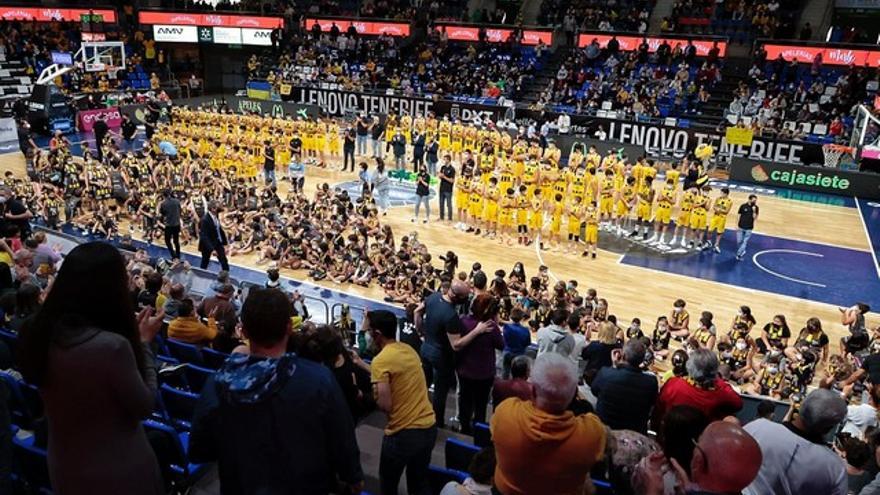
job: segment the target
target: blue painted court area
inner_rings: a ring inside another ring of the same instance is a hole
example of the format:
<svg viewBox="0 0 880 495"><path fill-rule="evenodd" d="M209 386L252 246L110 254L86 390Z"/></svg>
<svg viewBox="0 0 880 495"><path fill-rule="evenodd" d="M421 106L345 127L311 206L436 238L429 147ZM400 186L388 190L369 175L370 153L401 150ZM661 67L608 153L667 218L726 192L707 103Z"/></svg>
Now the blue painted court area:
<svg viewBox="0 0 880 495"><path fill-rule="evenodd" d="M858 301L864 302L874 307L880 307L880 281L872 255L868 252L759 234L754 234L749 242L746 258L741 261L735 259L736 240L734 231L728 229L722 241L720 255L710 251L683 257L666 257L659 255L627 253L620 262L624 264L751 289L779 294L841 306L848 306Z"/></svg>
<svg viewBox="0 0 880 495"><path fill-rule="evenodd" d="M865 200L857 198L857 207L865 228L865 232L872 250L873 260L877 270L878 277L880 277L880 247L880 201Z"/></svg>

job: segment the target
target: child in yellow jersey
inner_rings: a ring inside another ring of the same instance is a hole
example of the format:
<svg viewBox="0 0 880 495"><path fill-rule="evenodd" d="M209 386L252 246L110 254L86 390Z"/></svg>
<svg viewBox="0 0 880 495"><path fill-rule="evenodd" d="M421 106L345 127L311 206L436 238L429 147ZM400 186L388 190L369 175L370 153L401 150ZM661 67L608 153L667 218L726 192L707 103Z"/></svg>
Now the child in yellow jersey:
<svg viewBox="0 0 880 495"><path fill-rule="evenodd" d="M517 199L515 196L515 190L511 187L504 190L505 195L501 198L499 208L498 228L501 241L506 242L508 246L512 246L513 229L513 225L517 208Z"/></svg>
<svg viewBox="0 0 880 495"><path fill-rule="evenodd" d="M671 180L675 188L679 187L678 186L681 173L679 169L679 162L674 162L670 164L670 168L665 172L666 180L669 181Z"/></svg>
<svg viewBox="0 0 880 495"><path fill-rule="evenodd" d="M515 178L513 174L513 167L510 160L503 158L498 158L499 166L499 187L501 191L506 191L514 186L514 182Z"/></svg>
<svg viewBox="0 0 880 495"><path fill-rule="evenodd" d="M585 176L586 172L583 165L580 165L575 168L569 168L569 170L566 174L566 178L569 186L569 192L574 196L578 196L585 199L586 189L586 178Z"/></svg>
<svg viewBox="0 0 880 495"><path fill-rule="evenodd" d="M579 196L574 196L566 209L568 237L569 244L565 252L577 252L580 239L580 233L583 221L583 214L584 208L582 204L582 198Z"/></svg>
<svg viewBox="0 0 880 495"><path fill-rule="evenodd" d="M341 146L340 129L337 123L335 121L327 127L327 146L329 153L332 158L338 158L341 153Z"/></svg>
<svg viewBox="0 0 880 495"><path fill-rule="evenodd" d="M539 181L540 187L544 193L544 197L545 201L551 201L558 193L554 191L554 187L556 180L556 172L550 162L543 162L543 165L540 171Z"/></svg>
<svg viewBox="0 0 880 495"><path fill-rule="evenodd" d="M528 245L529 241L528 236L528 219L530 204L527 194L528 188L524 185L519 186L518 195L516 198L516 215L515 220L517 228L518 238L518 244Z"/></svg>
<svg viewBox="0 0 880 495"><path fill-rule="evenodd" d="M457 227L462 230L466 230L467 226L470 190L470 177L462 176L455 183L455 206L457 213L457 218L458 222Z"/></svg>
<svg viewBox="0 0 880 495"><path fill-rule="evenodd" d="M689 245L690 249L708 249L708 245L703 245L708 220L709 198L710 186L706 185L698 189L693 198L693 207L689 226L691 230L692 234Z"/></svg>
<svg viewBox="0 0 880 495"><path fill-rule="evenodd" d="M600 184L599 193L599 208L601 219L604 225L610 225L614 202L614 172L610 169L606 169L604 173L604 178Z"/></svg>
<svg viewBox="0 0 880 495"><path fill-rule="evenodd" d="M553 199L551 214L550 231L549 230L550 237L549 242L551 246L561 247L560 244L560 239L559 235L561 230L562 218L565 212L565 207L563 197L561 194L556 194Z"/></svg>
<svg viewBox="0 0 880 495"><path fill-rule="evenodd" d="M494 177L490 177L488 184L485 190L484 201L483 220L485 228L484 236L488 236L495 237L497 232L497 225L499 218L499 198L498 179Z"/></svg>
<svg viewBox="0 0 880 495"><path fill-rule="evenodd" d="M470 180L469 209L469 215L471 224L475 235L479 235L482 232L480 227L482 218L483 208L483 200L484 186L479 177L475 176Z"/></svg>
<svg viewBox="0 0 880 495"><path fill-rule="evenodd" d="M655 192L652 186L653 180L653 176L646 176L644 180L643 184L637 193L636 226L629 237L637 237L642 230L644 230L642 240L648 240L651 229L651 214L653 201Z"/></svg>
<svg viewBox="0 0 880 495"><path fill-rule="evenodd" d="M449 122L448 117L444 116L443 120L438 124L438 132L439 138L438 143L441 151L447 152L451 151L450 140L450 136L451 128L452 124Z"/></svg>
<svg viewBox="0 0 880 495"><path fill-rule="evenodd" d="M535 189L532 194L529 203L530 207L529 214L529 233L532 239L536 239L540 238L543 230L544 222L543 216L545 207L542 193L540 189ZM541 238L541 244L540 248L543 249L543 238Z"/></svg>
<svg viewBox="0 0 880 495"><path fill-rule="evenodd" d="M537 163L533 160L529 160L524 163L522 175L522 184L526 186L528 190L528 196L531 197L538 186L539 174L539 168Z"/></svg>
<svg viewBox="0 0 880 495"><path fill-rule="evenodd" d="M464 148L464 126L456 121L451 127L451 149L453 154L458 158L459 158Z"/></svg>
<svg viewBox="0 0 880 495"><path fill-rule="evenodd" d="M600 216L596 201L590 201L584 212L584 222L585 226L584 233L584 241L587 246L582 255L584 257L590 255L592 259L596 259L597 253L597 245Z"/></svg>
<svg viewBox="0 0 880 495"><path fill-rule="evenodd" d="M721 189L721 196L715 199L712 206L713 213L709 229L709 233L714 233L715 237L714 242L714 251L720 254L720 242L726 227L727 216L733 203L729 197L729 189L725 187Z"/></svg>
<svg viewBox="0 0 880 495"><path fill-rule="evenodd" d="M654 236L648 241L650 245L655 245L662 248L666 246L664 239L668 226L671 221L672 210L674 206L676 197L675 190L675 184L671 179L667 179L665 188L660 191L654 213Z"/></svg>
<svg viewBox="0 0 880 495"><path fill-rule="evenodd" d="M680 247L687 247L687 243L689 236L690 218L693 207L693 201L695 193L695 186L692 186L682 193L679 203L679 214L676 221L676 225L671 244L675 246L677 236L681 231Z"/></svg>
<svg viewBox="0 0 880 495"><path fill-rule="evenodd" d="M636 181L635 177L630 176L626 178L626 183L619 191L617 197L617 206L615 220L617 231L617 235L622 235L623 231L628 228L631 218L630 218L633 207L636 201L636 189L635 187Z"/></svg>
<svg viewBox="0 0 880 495"><path fill-rule="evenodd" d="M564 164L558 164L555 172L556 176L553 185L554 194L558 193L563 195L563 197L566 197L568 193L568 175L564 168Z"/></svg>

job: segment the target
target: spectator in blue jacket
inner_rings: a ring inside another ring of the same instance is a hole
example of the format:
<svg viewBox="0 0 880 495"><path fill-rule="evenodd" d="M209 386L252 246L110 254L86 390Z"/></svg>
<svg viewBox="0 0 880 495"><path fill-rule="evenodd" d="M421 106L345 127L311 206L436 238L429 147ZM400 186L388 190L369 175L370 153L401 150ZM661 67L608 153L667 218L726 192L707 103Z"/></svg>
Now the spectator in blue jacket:
<svg viewBox="0 0 880 495"><path fill-rule="evenodd" d="M502 359L502 376L505 380L510 378L510 369L512 360L516 357L525 354L526 348L531 344L531 334L528 328L522 325L521 322L527 315L521 308L514 308L511 312L510 316L511 322L504 324L502 330L504 341L504 347Z"/></svg>
<svg viewBox="0 0 880 495"><path fill-rule="evenodd" d="M221 495L261 493L290 493L313 494L336 493L336 479L347 484L353 493L361 493L363 479L353 421L343 394L332 373L322 365L285 352L291 331L291 307L287 295L276 289L253 289L242 307L242 332L250 340L245 352L233 354L219 371L206 382L195 410L190 439L190 459L194 462L218 462Z"/></svg>

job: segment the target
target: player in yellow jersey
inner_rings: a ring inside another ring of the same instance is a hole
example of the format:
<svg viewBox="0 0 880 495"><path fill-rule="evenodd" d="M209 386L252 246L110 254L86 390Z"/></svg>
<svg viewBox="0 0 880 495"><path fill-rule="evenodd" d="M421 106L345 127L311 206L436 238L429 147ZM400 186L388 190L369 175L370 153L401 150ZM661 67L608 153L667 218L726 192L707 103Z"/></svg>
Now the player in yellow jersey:
<svg viewBox="0 0 880 495"><path fill-rule="evenodd" d="M729 189L725 187L721 189L721 195L714 200L712 207L712 217L709 229L710 234L714 233L714 251L720 254L720 242L725 232L727 217L732 205L732 201L729 197Z"/></svg>
<svg viewBox="0 0 880 495"><path fill-rule="evenodd" d="M515 179L513 172L513 165L511 161L505 158L498 158L499 168L498 166L499 178L499 189L506 192L508 188L513 188Z"/></svg>
<svg viewBox="0 0 880 495"><path fill-rule="evenodd" d="M674 162L670 164L670 168L665 172L665 174L667 181L672 181L674 187L677 188L681 174L678 162Z"/></svg>
<svg viewBox="0 0 880 495"><path fill-rule="evenodd" d="M446 152L452 152L451 141L451 136L452 124L445 115L438 124L438 133L439 137L438 142L441 151Z"/></svg>
<svg viewBox="0 0 880 495"><path fill-rule="evenodd" d="M340 128L335 119L327 126L327 146L331 159L339 159L342 150L340 132Z"/></svg>
<svg viewBox="0 0 880 495"><path fill-rule="evenodd" d="M556 165L560 162L561 156L561 151L552 140L548 142L548 145L545 149L543 155L543 159L549 161L554 165Z"/></svg>
<svg viewBox="0 0 880 495"><path fill-rule="evenodd" d="M676 222L676 226L674 230L671 245L675 246L679 233L681 233L680 242L680 246L683 248L687 247L687 243L690 231L690 218L693 207L693 201L695 193L695 186L690 186L687 190L683 191L680 197L679 204L679 213Z"/></svg>
<svg viewBox="0 0 880 495"><path fill-rule="evenodd" d="M408 145L412 143L412 117L407 114L403 114L400 119L400 125L401 131L404 136Z"/></svg>
<svg viewBox="0 0 880 495"><path fill-rule="evenodd" d="M635 186L636 182L636 177L630 176L625 178L625 185L621 188L617 194L617 206L615 214L615 220L618 236L622 235L624 231L629 228L629 224L631 220L631 214L637 200L637 191Z"/></svg>
<svg viewBox="0 0 880 495"><path fill-rule="evenodd" d="M544 193L544 199L547 201L551 201L557 192L553 190L555 185L557 172L549 161L543 161L540 171L539 180L540 187Z"/></svg>
<svg viewBox="0 0 880 495"><path fill-rule="evenodd" d="M517 199L515 196L515 190L511 187L504 190L505 194L500 200L498 223L499 238L502 242L506 242L510 247L512 244L513 230L513 225L516 220L515 218L517 207Z"/></svg>
<svg viewBox="0 0 880 495"><path fill-rule="evenodd" d="M585 198L587 188L586 187L586 171L582 163L575 168L569 167L569 171L567 173L567 182L568 180L570 194L581 197L583 202Z"/></svg>
<svg viewBox="0 0 880 495"><path fill-rule="evenodd" d="M451 150L456 159L460 159L464 146L464 126L456 119L452 125L450 130L451 140Z"/></svg>
<svg viewBox="0 0 880 495"><path fill-rule="evenodd" d="M522 184L528 187L528 196L531 197L538 186L539 180L540 170L537 163L533 160L529 159L524 163L522 177Z"/></svg>
<svg viewBox="0 0 880 495"><path fill-rule="evenodd" d="M461 230L467 230L470 192L470 177L462 175L455 183L455 206L457 213L457 227Z"/></svg>
<svg viewBox="0 0 880 495"><path fill-rule="evenodd" d="M530 204L527 194L528 188L524 185L520 185L518 191L518 195L516 196L515 209L515 221L517 229L518 239L518 244L528 245L528 219Z"/></svg>
<svg viewBox="0 0 880 495"><path fill-rule="evenodd" d="M485 186L476 174L470 181L469 207L470 227L467 232L473 231L478 236L481 232L481 223L483 215L483 199Z"/></svg>
<svg viewBox="0 0 880 495"><path fill-rule="evenodd" d="M610 224L612 217L614 202L614 171L609 168L604 171L604 178L601 182L599 189L599 204L600 218L602 222L603 228L610 228Z"/></svg>
<svg viewBox="0 0 880 495"><path fill-rule="evenodd" d="M564 165L559 163L555 172L556 174L555 180L553 183L553 188L554 194L558 193L563 195L563 197L567 197L568 193L568 175L565 170Z"/></svg>
<svg viewBox="0 0 880 495"><path fill-rule="evenodd" d="M533 240L541 239L540 249L543 249L543 239L542 235L544 223L544 212L545 206L542 193L540 189L535 189L529 197L529 227L530 242Z"/></svg>
<svg viewBox="0 0 880 495"><path fill-rule="evenodd" d="M649 176L645 177L643 185L637 190L636 227L630 235L630 237L637 237L642 232L642 240L646 242L651 232L651 218L652 208L655 192L652 186L653 182L653 177Z"/></svg>
<svg viewBox="0 0 880 495"><path fill-rule="evenodd" d="M650 245L654 245L661 248L666 247L664 239L668 226L671 221L672 211L676 201L675 184L672 179L667 179L665 187L659 192L654 212L654 236L648 241Z"/></svg>
<svg viewBox="0 0 880 495"><path fill-rule="evenodd" d="M490 177L483 198L483 214L484 236L495 238L497 233L497 227L499 216L499 205L500 193L498 187L498 179L495 177Z"/></svg>
<svg viewBox="0 0 880 495"><path fill-rule="evenodd" d="M565 212L565 208L563 196L560 194L555 194L551 207L551 217L549 235L550 236L548 244L552 247L553 246L560 247L560 232L562 223L562 219Z"/></svg>
<svg viewBox="0 0 880 495"><path fill-rule="evenodd" d="M584 240L586 247L581 256L585 257L589 255L595 260L597 256L597 245L600 216L596 201L590 201L584 212Z"/></svg>
<svg viewBox="0 0 880 495"><path fill-rule="evenodd" d="M705 184L702 188L698 188L693 198L693 207L690 220L691 237L689 244L689 249L707 249L708 245L703 246L708 220L708 212L710 200L709 195L711 187Z"/></svg>
<svg viewBox="0 0 880 495"><path fill-rule="evenodd" d="M580 233L583 226L583 217L584 207L582 203L582 197L578 196L574 196L566 207L567 222L568 244L564 252L577 252L579 248L580 238Z"/></svg>

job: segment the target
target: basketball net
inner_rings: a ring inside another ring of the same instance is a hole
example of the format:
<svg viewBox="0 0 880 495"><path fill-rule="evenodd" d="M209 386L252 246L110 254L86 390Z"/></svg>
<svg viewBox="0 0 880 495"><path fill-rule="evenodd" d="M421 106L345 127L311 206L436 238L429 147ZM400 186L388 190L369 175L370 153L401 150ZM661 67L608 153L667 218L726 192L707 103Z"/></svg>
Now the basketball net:
<svg viewBox="0 0 880 495"><path fill-rule="evenodd" d="M822 146L824 158L824 166L830 168L837 168L844 154L853 155L853 148L848 146L836 144L825 144Z"/></svg>

